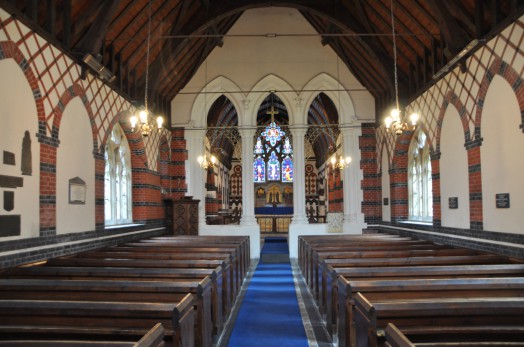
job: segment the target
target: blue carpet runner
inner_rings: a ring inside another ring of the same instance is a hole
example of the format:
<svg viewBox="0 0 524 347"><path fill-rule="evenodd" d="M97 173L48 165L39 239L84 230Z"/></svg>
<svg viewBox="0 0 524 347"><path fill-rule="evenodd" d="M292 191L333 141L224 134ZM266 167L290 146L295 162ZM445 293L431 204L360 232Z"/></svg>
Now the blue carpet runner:
<svg viewBox="0 0 524 347"><path fill-rule="evenodd" d="M275 346L284 347L308 347L308 343L300 312L296 295L291 266L289 262L281 263L259 263L250 282L245 296L243 300L231 335L229 340L228 347L271 347ZM284 242L269 242L265 240L262 252L283 252L288 253L287 243L284 238ZM278 253L265 253L269 255Z"/></svg>

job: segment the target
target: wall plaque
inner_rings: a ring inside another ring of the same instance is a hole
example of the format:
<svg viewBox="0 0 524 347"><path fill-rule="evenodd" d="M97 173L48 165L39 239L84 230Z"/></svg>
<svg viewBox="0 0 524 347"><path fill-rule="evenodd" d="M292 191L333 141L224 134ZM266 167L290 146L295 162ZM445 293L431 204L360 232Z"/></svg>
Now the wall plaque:
<svg viewBox="0 0 524 347"><path fill-rule="evenodd" d="M496 208L510 208L510 194L508 193L498 193L500 194L496 194Z"/></svg>
<svg viewBox="0 0 524 347"><path fill-rule="evenodd" d="M0 187L10 188L14 188L23 187L23 178L21 177L2 175L0 175Z"/></svg>
<svg viewBox="0 0 524 347"><path fill-rule="evenodd" d="M449 197L448 201L448 205L449 209L458 209L458 197Z"/></svg>
<svg viewBox="0 0 524 347"><path fill-rule="evenodd" d="M69 204L85 204L86 196L86 186L85 181L78 177L76 177L69 180Z"/></svg>
<svg viewBox="0 0 524 347"><path fill-rule="evenodd" d="M389 198L383 198L383 204L384 206L388 206L389 204Z"/></svg>
<svg viewBox="0 0 524 347"><path fill-rule="evenodd" d="M15 154L11 152L5 151L3 151L3 164L8 165L16 165L15 160Z"/></svg>
<svg viewBox="0 0 524 347"><path fill-rule="evenodd" d="M4 191L3 197L4 199L4 210L9 212L13 210L14 208L14 192L12 191Z"/></svg>
<svg viewBox="0 0 524 347"><path fill-rule="evenodd" d="M21 232L21 215L0 215L0 237L18 236Z"/></svg>

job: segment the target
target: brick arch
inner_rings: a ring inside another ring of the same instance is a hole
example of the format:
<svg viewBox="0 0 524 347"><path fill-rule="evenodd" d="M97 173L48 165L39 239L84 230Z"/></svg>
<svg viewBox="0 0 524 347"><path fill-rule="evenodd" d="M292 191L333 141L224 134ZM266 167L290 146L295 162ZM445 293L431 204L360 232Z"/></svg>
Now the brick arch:
<svg viewBox="0 0 524 347"><path fill-rule="evenodd" d="M39 212L39 224L40 236L50 236L56 234L56 153L58 145L58 141L47 135L47 123L45 115L42 93L38 84L38 80L28 61L15 43L11 41L0 41L0 60L7 59L13 59L23 72L32 91L37 111L38 132L36 135L40 144L40 165Z"/></svg>
<svg viewBox="0 0 524 347"><path fill-rule="evenodd" d="M444 121L444 116L447 109L450 104L454 106L457 110L459 114L463 128L465 144L471 142L471 136L468 123L469 123L468 116L466 108L454 91L449 90L445 96L439 114L437 123L436 144L435 153L440 153L441 134L443 121Z"/></svg>
<svg viewBox="0 0 524 347"><path fill-rule="evenodd" d="M42 94L38 85L38 80L36 76L28 62L28 61L15 43L11 41L0 41L0 60L7 59L13 59L23 72L32 91L37 110L37 118L39 125L39 136L46 136L46 123L43 100Z"/></svg>
<svg viewBox="0 0 524 347"><path fill-rule="evenodd" d="M116 114L110 122L106 131L99 149L99 153L104 153L107 140L112 131L113 127L117 122L121 126L125 133L130 148L131 154L135 156L138 160L132 160L132 168L148 168L148 160L146 151L145 144L141 135L137 132L132 131L130 124L128 119L130 115L130 111L121 111Z"/></svg>
<svg viewBox="0 0 524 347"><path fill-rule="evenodd" d="M521 123L520 127L524 133L524 81L513 68L499 57L496 57L487 70L482 80L480 87L476 106L477 106L474 123L475 125L475 141L482 141L481 136L481 121L484 103L489 87L495 75L498 75L505 79L512 88L518 101L521 118Z"/></svg>
<svg viewBox="0 0 524 347"><path fill-rule="evenodd" d="M80 98L88 114L91 126L92 131L93 143L93 152L96 153L98 152L98 142L97 137L98 129L96 125L95 118L92 111L85 91L83 87L76 83L71 86L67 88L60 98L57 104L53 110L54 115L52 127L51 137L57 141L59 140L59 136L60 126L64 111L69 103L76 97Z"/></svg>

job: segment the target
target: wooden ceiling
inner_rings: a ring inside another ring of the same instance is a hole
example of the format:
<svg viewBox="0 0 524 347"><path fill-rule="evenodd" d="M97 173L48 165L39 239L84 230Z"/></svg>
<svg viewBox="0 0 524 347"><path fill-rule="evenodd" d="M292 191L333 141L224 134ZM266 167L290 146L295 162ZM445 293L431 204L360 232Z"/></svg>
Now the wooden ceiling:
<svg viewBox="0 0 524 347"><path fill-rule="evenodd" d="M152 36L149 63L150 69L149 99L153 109L168 115L170 102L187 83L214 48L223 45L222 39L246 9L275 6L296 8L317 31L322 38L322 45L330 45L351 71L376 99L377 119L381 112L394 98L393 47L391 36L391 0L298 0L276 1L250 0L150 0L16 0L0 0L0 6L22 19L25 23L68 52L80 62L87 53L100 57L101 61L116 77L112 86L132 100L144 100L149 3L152 15L151 28ZM399 94L402 100L413 98L435 82L433 76L474 39L487 39L499 31L501 27L523 13L524 0L393 0L396 31Z"/></svg>

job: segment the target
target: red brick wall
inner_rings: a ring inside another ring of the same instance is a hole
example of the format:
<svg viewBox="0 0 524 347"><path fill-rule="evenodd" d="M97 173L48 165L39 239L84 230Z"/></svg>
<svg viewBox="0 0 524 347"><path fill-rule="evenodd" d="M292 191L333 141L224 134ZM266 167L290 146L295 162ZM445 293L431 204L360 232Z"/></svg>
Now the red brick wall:
<svg viewBox="0 0 524 347"><path fill-rule="evenodd" d="M371 224L376 224L382 220L381 197L382 197L381 186L381 181L378 170L377 151L377 142L374 124L362 124L362 134L359 138L359 146L361 154L360 168L362 169L363 175L363 179L361 183L361 187L363 191L362 211L364 215L364 222Z"/></svg>

